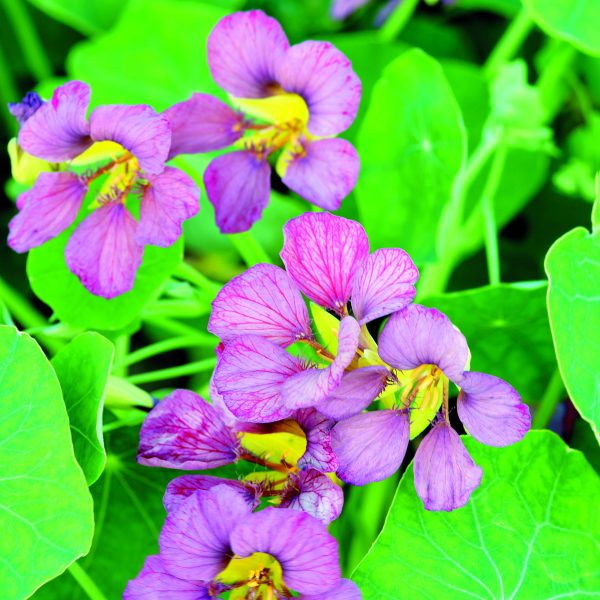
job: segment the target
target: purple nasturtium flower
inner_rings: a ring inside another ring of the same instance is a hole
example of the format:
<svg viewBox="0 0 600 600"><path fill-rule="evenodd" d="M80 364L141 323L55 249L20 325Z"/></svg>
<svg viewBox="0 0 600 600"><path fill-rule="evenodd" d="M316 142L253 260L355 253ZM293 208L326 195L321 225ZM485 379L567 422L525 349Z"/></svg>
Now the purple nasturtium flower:
<svg viewBox="0 0 600 600"><path fill-rule="evenodd" d="M195 491L170 510L160 536L160 553L149 557L137 578L129 582L123 599L166 598L173 600L196 600L220 598L229 591L235 591L235 598L290 598L295 591L303 600L360 600L362 594L353 582L341 578L337 541L328 533L324 524L307 514L284 508L268 508L254 513L242 493L227 485L216 485L208 489Z"/></svg>
<svg viewBox="0 0 600 600"><path fill-rule="evenodd" d="M450 380L460 388L457 411L466 428L479 442L500 447L520 440L530 427L529 409L509 384L488 374L468 372L469 351L464 337L440 311L412 304L418 272L408 255L400 249L381 249L369 255L368 240L360 224L325 213L308 213L290 221L285 227L285 244L281 255L287 270L271 265L257 265L227 284L215 299L208 329L225 344L214 374L214 385L225 405L238 418L258 424L286 418L301 407L312 407L337 422L331 431L331 442L338 464L338 477L357 486L388 477L400 467L410 438L421 432L441 407L440 417L417 451L415 474L417 490L429 510L448 510L462 506L481 479L481 471L472 463L457 433L448 426L448 392ZM309 314L300 292L329 313L313 313L320 334L329 331L328 345L321 344L313 333ZM366 327L370 321L393 313L376 342ZM285 350L289 345L308 347L314 351L312 363ZM385 409L363 412L379 396Z"/></svg>
<svg viewBox="0 0 600 600"><path fill-rule="evenodd" d="M305 511L328 524L340 515L343 504L343 492L325 473L334 473L339 466L331 447L330 434L335 422L320 415L312 408L299 410L286 420L260 425L230 419L218 402L211 405L195 393L185 390L176 390L157 404L149 413L141 429L138 461L143 465L189 470L207 470L241 461L260 465L269 469L259 481L249 476L243 481L226 480L204 475L187 475L174 480L170 485L165 496L165 507L172 507L197 490L205 490L223 483L246 493L247 502L254 507L263 497L280 506ZM269 443L275 443L276 433L288 444L280 457L269 451Z"/></svg>
<svg viewBox="0 0 600 600"><path fill-rule="evenodd" d="M21 125L17 143L28 155L54 163L64 163L59 172L41 172L31 189L21 195L17 203L20 212L10 222L9 244L16 252L25 252L59 235L75 221L91 184L102 176L105 180L91 207L92 211L75 229L66 247L65 258L68 267L91 293L108 298L124 293L132 288L137 270L142 260L145 245L170 246L180 237L182 222L198 212L199 190L191 178L182 171L165 165L171 146L171 128L167 118L146 105L108 105L96 107L86 118L90 99L90 86L78 81L70 81L56 89L50 102L41 102L39 96L28 94L21 103L9 106ZM139 221L134 218L128 207L136 194L140 197Z"/></svg>
<svg viewBox="0 0 600 600"><path fill-rule="evenodd" d="M348 128L355 119L361 96L361 84L348 59L329 42L307 41L291 46L279 23L259 10L235 13L224 18L215 26L208 40L208 64L215 80L230 96L236 110L207 94L195 94L188 100L171 107L165 113L171 123L173 134L171 154L207 152L234 146L234 151L214 158L203 175L208 198L215 208L217 224L223 233L246 231L258 219L269 200L271 171L269 160L276 157L276 170L286 185L313 204L329 210L336 209L355 186L359 170L359 160L356 150L348 141L334 137Z"/></svg>

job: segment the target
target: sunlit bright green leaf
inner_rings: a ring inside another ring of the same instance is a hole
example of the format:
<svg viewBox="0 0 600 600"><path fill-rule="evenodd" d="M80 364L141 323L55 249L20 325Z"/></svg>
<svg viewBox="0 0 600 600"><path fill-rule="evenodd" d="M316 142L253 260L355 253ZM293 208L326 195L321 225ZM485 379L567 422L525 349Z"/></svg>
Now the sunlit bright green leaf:
<svg viewBox="0 0 600 600"><path fill-rule="evenodd" d="M89 332L78 336L52 359L52 364L59 379L68 413L76 458L84 471L89 486L98 479L104 467L105 461L105 454L102 430L102 416L105 392L112 363L114 350L112 344L105 338L96 332Z"/></svg>
<svg viewBox="0 0 600 600"><path fill-rule="evenodd" d="M600 438L600 383L598 367L600 363L600 280L600 230L596 226L593 233L579 226L556 241L546 256L545 266L549 281L548 309L557 358L562 376L571 399L583 418L590 422L596 434Z"/></svg>
<svg viewBox="0 0 600 600"><path fill-rule="evenodd" d="M358 137L358 146L362 162L362 169L356 192L360 214L373 246L399 246L407 250L418 263L436 260L436 230L442 214L451 197L453 182L462 166L466 150L466 135L460 110L438 62L421 51L414 49L404 53L389 65L376 85Z"/></svg>
<svg viewBox="0 0 600 600"><path fill-rule="evenodd" d="M58 380L48 361L35 341L27 335L18 333L13 327L0 326L0 532L0 587L2 600L20 600L27 597L46 581L59 575L68 565L88 551L93 534L93 517L92 500L83 474L75 459L67 415Z"/></svg>
<svg viewBox="0 0 600 600"><path fill-rule="evenodd" d="M479 599L490 600L576 599L595 596L600 586L600 552L597 541L600 534L600 521L597 509L597 499L600 492L600 479L580 452L570 450L555 434L545 431L529 432L523 441L506 448L485 447L469 437L464 441L475 462L482 467L484 474L482 483L465 507L450 513L425 511L414 490L412 465L403 477L381 534L353 576L362 589L364 600L431 598L449 600Z"/></svg>

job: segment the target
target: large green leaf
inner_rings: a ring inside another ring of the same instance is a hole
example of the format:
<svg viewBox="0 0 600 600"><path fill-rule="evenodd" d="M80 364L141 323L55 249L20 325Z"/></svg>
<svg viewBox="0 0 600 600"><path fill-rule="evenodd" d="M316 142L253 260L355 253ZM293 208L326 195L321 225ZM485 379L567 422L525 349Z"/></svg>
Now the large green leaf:
<svg viewBox="0 0 600 600"><path fill-rule="evenodd" d="M68 565L89 550L93 532L93 512L92 501L81 469L75 460L67 415L56 375L36 342L26 334L19 334L14 327L0 326L0 529L0 587L2 600L19 600L27 597L46 581L60 574Z"/></svg>
<svg viewBox="0 0 600 600"><path fill-rule="evenodd" d="M413 49L404 53L388 66L374 88L371 101L358 136L358 147L362 162L361 176L356 190L359 212L374 247L400 246L407 250L418 263L436 260L436 228L451 196L454 179L462 167L466 150L466 134L460 110L438 62L418 49Z"/></svg>
<svg viewBox="0 0 600 600"><path fill-rule="evenodd" d="M596 0L522 0L531 17L541 29L550 35L570 42L578 49L593 55L600 55L600 38L598 34L598 23L600 23L600 2Z"/></svg>
<svg viewBox="0 0 600 600"><path fill-rule="evenodd" d="M74 327L85 329L116 330L124 328L138 317L143 306L151 299L159 294L161 287L182 259L183 245L181 241L168 248L146 247L142 264L138 271L133 289L125 294L109 300L91 294L82 285L77 277L68 270L64 256L65 247L73 229L72 226L63 234L30 252L27 264L27 272L32 289L39 298L51 307L58 318Z"/></svg>
<svg viewBox="0 0 600 600"><path fill-rule="evenodd" d="M157 0L136 0L128 5L116 26L108 33L80 43L71 50L67 60L67 72L70 77L85 80L92 86L92 105L108 103L138 103L151 104L158 110L163 110L173 103L184 100L194 92L220 93L210 74L206 58L206 39L217 21L228 12L221 8L200 2Z"/></svg>
<svg viewBox="0 0 600 600"><path fill-rule="evenodd" d="M597 505L600 489L600 479L580 452L569 449L559 437L549 431L533 431L523 441L506 448L487 448L469 437L464 440L471 455L484 471L483 482L466 506L451 513L425 511L414 490L412 465L407 471L400 484L382 532L354 574L366 600L387 598L396 600L429 598L449 600L469 598L495 600L541 600L576 599L595 596L600 588L600 520Z"/></svg>
<svg viewBox="0 0 600 600"><path fill-rule="evenodd" d="M562 376L570 397L580 414L591 424L596 436L600 437L600 379L597 372L600 360L600 276L600 223L595 223L593 233L580 226L556 240L546 255L545 266L549 281L548 298L548 310L557 358ZM597 199L594 211L598 210L599 203Z"/></svg>
<svg viewBox="0 0 600 600"><path fill-rule="evenodd" d="M526 401L538 402L556 365L546 308L546 282L528 285L520 284L492 286L427 298L424 303L439 309L447 315L466 337L471 351L471 370L493 374L506 380L516 388Z"/></svg>
<svg viewBox="0 0 600 600"><path fill-rule="evenodd" d="M102 430L102 416L105 391L109 376L114 352L113 345L105 338L96 332L89 332L78 336L52 359L52 364L59 379L68 413L76 458L84 471L89 486L96 481L104 468L105 454Z"/></svg>

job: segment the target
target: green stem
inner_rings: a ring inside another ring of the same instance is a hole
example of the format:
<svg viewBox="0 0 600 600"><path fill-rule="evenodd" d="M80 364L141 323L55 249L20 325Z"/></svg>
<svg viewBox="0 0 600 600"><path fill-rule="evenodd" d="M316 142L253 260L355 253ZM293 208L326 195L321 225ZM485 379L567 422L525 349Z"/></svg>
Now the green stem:
<svg viewBox="0 0 600 600"><path fill-rule="evenodd" d="M128 376L127 381L137 385L196 374L205 371L212 370L216 364L216 358L209 358L179 366Z"/></svg>
<svg viewBox="0 0 600 600"><path fill-rule="evenodd" d="M532 429L543 429L548 425L555 411L557 405L563 397L565 389L561 374L558 367L554 372L548 384L536 411L533 418Z"/></svg>
<svg viewBox="0 0 600 600"><path fill-rule="evenodd" d="M211 308L209 302L205 303L201 303L196 300L160 300L148 306L143 313L143 319L158 317L167 317L192 318L202 316L210 313Z"/></svg>
<svg viewBox="0 0 600 600"><path fill-rule="evenodd" d="M515 19L511 22L498 42L490 54L484 66L484 72L487 77L493 76L501 65L509 61L515 56L533 28L534 24L526 9L522 9Z"/></svg>
<svg viewBox="0 0 600 600"><path fill-rule="evenodd" d="M392 13L381 28L379 34L381 41L388 42L395 40L411 19L419 3L419 0L403 0Z"/></svg>
<svg viewBox="0 0 600 600"><path fill-rule="evenodd" d="M175 337L160 341L152 344L133 352L124 358L120 365L127 366L140 362L157 355L178 349L197 346L206 347L215 347L218 341L215 337L198 333L194 335Z"/></svg>
<svg viewBox="0 0 600 600"><path fill-rule="evenodd" d="M242 232L244 233L230 234L228 237L233 244L248 267L249 267L262 263L271 263L273 262L270 257L257 240L248 232Z"/></svg>
<svg viewBox="0 0 600 600"><path fill-rule="evenodd" d="M182 261L176 270L174 276L189 282L206 292L214 298L221 289L223 287L217 283L212 281L206 277L195 268L184 261Z"/></svg>
<svg viewBox="0 0 600 600"><path fill-rule="evenodd" d="M577 56L577 51L570 43L558 40L553 40L553 50L552 55L548 63L542 71L536 83L546 114L546 120L550 122L560 109L564 100L564 89L566 86L568 78L573 76L573 63Z"/></svg>
<svg viewBox="0 0 600 600"><path fill-rule="evenodd" d="M37 32L30 16L22 0L2 0L5 12L11 27L18 40L21 52L28 67L35 78L39 81L52 77L52 68Z"/></svg>
<svg viewBox="0 0 600 600"><path fill-rule="evenodd" d="M77 563L73 563L68 567L68 571L87 595L90 600L107 600L106 596L101 591L84 569Z"/></svg>
<svg viewBox="0 0 600 600"><path fill-rule="evenodd" d="M497 147L488 177L482 194L481 203L481 212L483 220L484 232L484 240L490 285L498 285L501 279L500 266L500 261L497 226L496 222L495 213L494 201L501 179L506 162L507 150L506 146L502 141Z"/></svg>
<svg viewBox="0 0 600 600"><path fill-rule="evenodd" d="M116 338L115 343L115 351L113 368L112 370L113 374L119 377L127 377L127 368L124 361L127 356L128 356L131 343L130 335L124 334Z"/></svg>
<svg viewBox="0 0 600 600"><path fill-rule="evenodd" d="M151 318L143 317L148 325L152 325L161 329L170 334L180 336L188 336L199 335L196 329L186 324L164 317L159 317Z"/></svg>
<svg viewBox="0 0 600 600"><path fill-rule="evenodd" d="M7 309L17 322L25 329L40 327L47 327L48 324L46 318L33 307L26 298L16 291L6 282L0 277L0 298ZM36 336L39 340L50 352L55 353L61 349L63 344L56 340L39 332Z"/></svg>

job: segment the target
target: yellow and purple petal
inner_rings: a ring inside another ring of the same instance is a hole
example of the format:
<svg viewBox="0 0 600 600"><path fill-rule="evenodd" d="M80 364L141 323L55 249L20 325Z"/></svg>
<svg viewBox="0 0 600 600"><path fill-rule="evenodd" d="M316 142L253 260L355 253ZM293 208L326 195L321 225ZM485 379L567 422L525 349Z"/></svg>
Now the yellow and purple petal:
<svg viewBox="0 0 600 600"><path fill-rule="evenodd" d="M176 104L169 108L163 113L169 121L171 128L171 145L169 155L169 159L180 154L192 154L209 152L225 148L231 145L241 138L244 132L242 127L243 115L235 111L222 101L210 95L201 93L195 93L187 100Z"/></svg>
<svg viewBox="0 0 600 600"><path fill-rule="evenodd" d="M50 101L43 104L28 118L21 128L18 138L19 144L26 152L36 157L53 162L63 162L74 158L86 150L93 143L90 137L90 127L86 119L86 115L90 99L90 87L85 83L78 81L70 81L56 88Z"/></svg>
<svg viewBox="0 0 600 600"><path fill-rule="evenodd" d="M236 233L248 230L260 217L270 198L270 186L271 168L267 160L250 151L243 150L225 154L213 159L205 171L203 177L208 199L214 207L217 225L222 233Z"/></svg>
<svg viewBox="0 0 600 600"><path fill-rule="evenodd" d="M360 169L360 160L357 152L352 144L343 139L333 138L304 143L302 152L292 154L282 179L285 185L313 204L328 210L337 210L340 206L343 199L352 191L356 184Z"/></svg>
<svg viewBox="0 0 600 600"><path fill-rule="evenodd" d="M109 299L129 291L133 287L136 274L143 257L143 247L136 242L137 222L121 202L110 202L93 211L89 216L80 223L73 233L65 249L65 257L68 269L79 278L83 286L93 294Z"/></svg>
<svg viewBox="0 0 600 600"><path fill-rule="evenodd" d="M285 33L278 22L258 9L245 12L236 12L221 19L214 28L208 39L208 62L211 73L217 84L229 93L239 98L261 98L272 94L271 88L277 81L277 70L289 46Z"/></svg>
<svg viewBox="0 0 600 600"><path fill-rule="evenodd" d="M453 325L447 316L435 309L413 304L393 314L384 327L379 337L379 355L387 363L399 370L410 370L426 364L433 364L440 368L447 377L459 384L470 357L468 346L463 334Z"/></svg>
<svg viewBox="0 0 600 600"><path fill-rule="evenodd" d="M291 416L293 410L284 404L281 393L282 386L285 381L302 370L303 366L299 359L287 353L284 349L264 338L254 335L246 335L235 338L226 344L215 369L214 383L226 406L236 417L251 422L262 423L280 420Z"/></svg>
<svg viewBox="0 0 600 600"><path fill-rule="evenodd" d="M225 423L216 409L197 394L187 390L179 389L168 395L155 406L147 416L140 431L140 444L138 454L138 462L145 465L190 470L211 469L235 462L238 456L239 444L236 434Z"/></svg>
<svg viewBox="0 0 600 600"><path fill-rule="evenodd" d="M513 387L500 378L487 374L475 372L465 372L461 384L461 389L457 401L457 407L458 415L469 434L482 443L491 446L501 447L512 444L522 439L531 427L531 418L529 407L523 403L519 394Z"/></svg>
<svg viewBox="0 0 600 600"><path fill-rule="evenodd" d="M247 520L252 511L242 494L227 485L220 485L206 491L197 491L180 503L176 509L169 513L159 539L160 553L166 569L176 577L189 580L210 581L226 567L232 555L230 539L232 533L237 526Z"/></svg>
<svg viewBox="0 0 600 600"><path fill-rule="evenodd" d="M269 554L278 560L282 568L283 581L287 587L297 592L314 594L331 589L337 585L340 579L340 571L337 541L328 533L324 524L317 519L305 513L290 509L269 507L257 513L235 528L231 536L231 547L236 555L246 557L256 552Z"/></svg>
<svg viewBox="0 0 600 600"><path fill-rule="evenodd" d="M291 475L289 482L281 496L280 508L288 508L304 512L318 519L326 525L338 518L342 511L344 498L342 489L327 476L314 469L309 468Z"/></svg>
<svg viewBox="0 0 600 600"><path fill-rule="evenodd" d="M19 196L17 203L20 212L10 221L8 243L11 248L17 252L25 252L44 243L60 234L74 222L80 209L82 201L87 192L87 187L83 180L73 173L67 172L57 172L55 173L41 173L32 188Z"/></svg>
<svg viewBox="0 0 600 600"><path fill-rule="evenodd" d="M473 491L479 486L483 473L481 468L474 463L460 437L446 421L439 421L431 430L422 441L417 450L414 461L414 479L416 491L423 502L426 509L433 511L451 511L466 505Z"/></svg>
<svg viewBox="0 0 600 600"><path fill-rule="evenodd" d="M113 141L127 149L137 160L142 170L148 174L160 174L164 168L164 164L168 157L171 143L171 132L168 119L163 115L157 114L153 108L147 105L103 105L93 110L90 116L90 135L94 141Z"/></svg>
<svg viewBox="0 0 600 600"><path fill-rule="evenodd" d="M182 225L184 221L196 215L199 209L199 201L200 191L192 178L181 170L171 167L165 167L164 171L158 175L147 175L147 184L143 186L142 197L140 207L140 218L136 233L136 238L139 244L167 247L175 243L182 235Z"/></svg>
<svg viewBox="0 0 600 600"><path fill-rule="evenodd" d="M212 310L207 329L226 343L235 337L247 334L256 334L282 346L287 346L301 339L310 339L312 335L307 308L299 291L285 271L275 265L261 264L252 267L226 284L212 303Z"/></svg>
<svg viewBox="0 0 600 600"><path fill-rule="evenodd" d="M360 414L339 422L332 430L331 435L332 446L339 462L338 477L347 483L355 485L363 485L387 478L398 470L405 456L409 439L410 426L408 411L386 410L379 410Z"/></svg>
<svg viewBox="0 0 600 600"><path fill-rule="evenodd" d="M317 304L341 314L345 313L346 305L351 295L354 277L360 266L369 254L369 242L363 227L359 223L326 213L306 213L289 221L284 227L284 245L281 253L281 257L291 278L303 293Z"/></svg>
<svg viewBox="0 0 600 600"><path fill-rule="evenodd" d="M304 453L300 458L297 463L300 468L311 467L323 473L327 473L336 471L338 467L338 461L331 445L331 431L336 422L324 416L312 408L297 410L293 417L305 434L306 440L306 448Z"/></svg>
<svg viewBox="0 0 600 600"><path fill-rule="evenodd" d="M405 307L412 302L416 294L415 285L419 275L417 268L408 254L399 248L387 248L377 250L366 258L360 267L354 280L351 303L354 315L361 325L380 317L388 315Z"/></svg>
<svg viewBox="0 0 600 600"><path fill-rule="evenodd" d="M329 42L313 41L306 41L288 48L284 59L278 66L276 80L286 92L299 94L306 102L309 112L308 130L313 136L331 136L336 135L348 129L355 119L361 99L362 89L360 80L354 71L348 58Z"/></svg>

